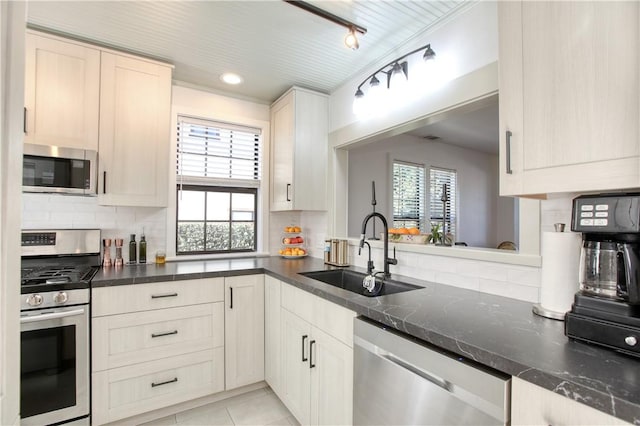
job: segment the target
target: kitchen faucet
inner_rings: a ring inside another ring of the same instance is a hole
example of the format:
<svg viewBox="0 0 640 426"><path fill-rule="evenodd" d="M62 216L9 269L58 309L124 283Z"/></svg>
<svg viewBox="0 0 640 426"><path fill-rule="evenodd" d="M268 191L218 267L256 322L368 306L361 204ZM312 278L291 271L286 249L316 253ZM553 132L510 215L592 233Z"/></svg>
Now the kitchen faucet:
<svg viewBox="0 0 640 426"><path fill-rule="evenodd" d="M371 275L374 269L374 265L372 260L371 257L371 247L369 243L365 241L364 244L366 244L368 248L368 252L367 271L367 275ZM362 248L361 244L358 251L358 255L361 255Z"/></svg>
<svg viewBox="0 0 640 426"><path fill-rule="evenodd" d="M394 250L394 257L389 259L388 254L388 226L386 218L380 213L376 212L372 212L365 217L362 224L362 229L359 246L360 250L364 247L365 241L366 227L369 220L377 216L382 221L384 229L384 243L383 247L384 263L384 277L390 277L389 269L389 265L394 264L392 265L397 265L397 260L395 257L395 247Z"/></svg>

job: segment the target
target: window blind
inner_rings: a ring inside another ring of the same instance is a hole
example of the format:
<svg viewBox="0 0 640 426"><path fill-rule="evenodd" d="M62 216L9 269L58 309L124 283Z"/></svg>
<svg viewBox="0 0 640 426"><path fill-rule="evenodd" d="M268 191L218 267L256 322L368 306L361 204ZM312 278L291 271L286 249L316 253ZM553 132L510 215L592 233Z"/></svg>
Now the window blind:
<svg viewBox="0 0 640 426"><path fill-rule="evenodd" d="M420 228L422 232L429 232L425 229L426 207L426 188L425 167L421 165L402 162L394 161L393 166L393 211L394 227L413 227Z"/></svg>
<svg viewBox="0 0 640 426"><path fill-rule="evenodd" d="M444 217L446 225L446 232L455 236L456 232L457 210L457 200L456 171L438 168L430 168L430 218L432 223L442 223L443 217L443 203L442 198L443 192L446 187L447 198L448 198L446 210L444 213Z"/></svg>
<svg viewBox="0 0 640 426"><path fill-rule="evenodd" d="M204 180L210 181L229 180L241 181L244 186L258 186L261 176L261 165L262 151L261 130L227 123L204 120L190 117L178 116L177 141L176 172L180 183L200 183Z"/></svg>

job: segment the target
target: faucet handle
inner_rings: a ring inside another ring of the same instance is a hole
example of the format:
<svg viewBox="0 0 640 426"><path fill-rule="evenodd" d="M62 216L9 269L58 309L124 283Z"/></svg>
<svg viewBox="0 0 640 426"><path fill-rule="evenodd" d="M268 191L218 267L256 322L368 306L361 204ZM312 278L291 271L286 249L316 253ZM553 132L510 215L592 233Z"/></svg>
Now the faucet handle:
<svg viewBox="0 0 640 426"><path fill-rule="evenodd" d="M387 259L387 263L393 265L397 265L398 262L396 256L396 248L394 245L393 252L393 258L389 258Z"/></svg>

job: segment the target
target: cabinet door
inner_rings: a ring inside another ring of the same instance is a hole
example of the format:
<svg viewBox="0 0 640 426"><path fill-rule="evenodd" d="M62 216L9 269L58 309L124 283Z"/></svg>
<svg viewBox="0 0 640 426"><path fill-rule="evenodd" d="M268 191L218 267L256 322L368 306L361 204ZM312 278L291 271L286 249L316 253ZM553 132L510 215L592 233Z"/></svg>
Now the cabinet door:
<svg viewBox="0 0 640 426"><path fill-rule="evenodd" d="M523 99L522 80L523 76L522 63L522 3L515 1L498 2L499 42L499 90L500 94L499 105L499 122L500 140L499 153L500 195L518 195L522 193L522 175L523 171L522 162L523 136Z"/></svg>
<svg viewBox="0 0 640 426"><path fill-rule="evenodd" d="M295 143L295 93L291 92L279 100L272 108L271 116L272 128L272 137L271 141L272 145L272 180L271 195L272 199L271 208L272 211L289 210L293 209L293 192L295 189L293 186L293 167Z"/></svg>
<svg viewBox="0 0 640 426"><path fill-rule="evenodd" d="M282 330L282 401L301 424L306 425L310 423L310 384L309 343L311 335L311 325L283 308L281 312Z"/></svg>
<svg viewBox="0 0 640 426"><path fill-rule="evenodd" d="M38 144L83 149L98 150L99 95L100 85L100 51L81 45L31 33L26 33L25 84L26 131L24 142Z"/></svg>
<svg viewBox="0 0 640 426"><path fill-rule="evenodd" d="M280 281L266 274L265 279L265 380L279 397L282 395L281 386L282 368L281 349L281 331L280 327L281 321L281 285Z"/></svg>
<svg viewBox="0 0 640 426"><path fill-rule="evenodd" d="M311 424L318 425L348 425L353 424L353 349L315 327L312 332L312 339L310 343L311 397Z"/></svg>
<svg viewBox="0 0 640 426"><path fill-rule="evenodd" d="M169 168L169 144L171 82L171 67L129 57L103 52L101 68L102 73L100 98L99 203L103 205L117 205L165 207L167 203L167 188Z"/></svg>
<svg viewBox="0 0 640 426"><path fill-rule="evenodd" d="M512 380L511 424L516 425L598 425L604 426L613 425L628 425L629 423L553 392L515 377Z"/></svg>
<svg viewBox="0 0 640 426"><path fill-rule="evenodd" d="M225 278L225 389L227 390L264 380L264 275L251 275Z"/></svg>

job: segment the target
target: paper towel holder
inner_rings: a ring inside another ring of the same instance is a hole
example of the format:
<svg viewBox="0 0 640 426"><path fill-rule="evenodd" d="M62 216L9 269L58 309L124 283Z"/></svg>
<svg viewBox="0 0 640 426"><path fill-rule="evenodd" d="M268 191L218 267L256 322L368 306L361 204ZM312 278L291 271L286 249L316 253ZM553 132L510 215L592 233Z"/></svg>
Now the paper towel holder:
<svg viewBox="0 0 640 426"><path fill-rule="evenodd" d="M555 311L542 307L540 303L538 303L533 305L532 309L533 313L543 317L561 321L564 321L566 312L559 312Z"/></svg>

